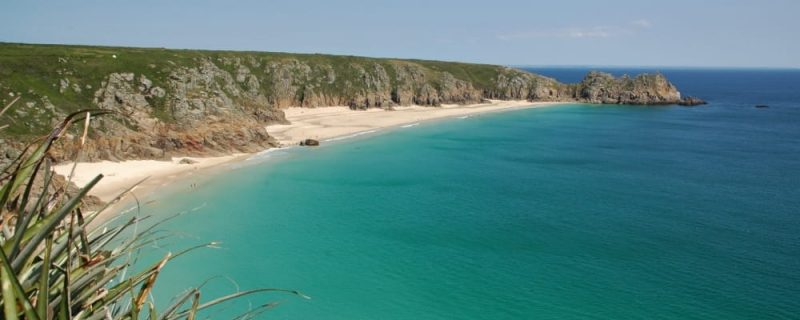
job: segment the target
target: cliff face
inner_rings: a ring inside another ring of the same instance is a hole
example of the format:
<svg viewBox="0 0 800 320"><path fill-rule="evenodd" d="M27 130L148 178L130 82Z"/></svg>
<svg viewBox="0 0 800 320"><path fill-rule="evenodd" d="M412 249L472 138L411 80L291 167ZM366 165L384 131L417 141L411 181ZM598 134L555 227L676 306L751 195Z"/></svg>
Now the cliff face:
<svg viewBox="0 0 800 320"><path fill-rule="evenodd" d="M448 103L464 104L477 103L485 99L637 104L671 104L681 102L680 92L660 74L615 78L607 74L592 72L579 84L562 84L553 79L515 69L497 66L428 61L362 58L341 56L235 52L0 44L0 107L18 97L22 98L0 120L3 149L0 158L13 157L28 140L47 131L54 122L77 110L91 108L114 110L118 115L93 119L90 139L83 152L87 160L147 158L163 158L175 155L209 155L262 150L275 144L263 127L268 124L286 122L282 109L291 106L310 107L344 105L353 109L388 108L414 104L433 107ZM76 149L76 139L61 140L53 154L58 160L71 159Z"/></svg>

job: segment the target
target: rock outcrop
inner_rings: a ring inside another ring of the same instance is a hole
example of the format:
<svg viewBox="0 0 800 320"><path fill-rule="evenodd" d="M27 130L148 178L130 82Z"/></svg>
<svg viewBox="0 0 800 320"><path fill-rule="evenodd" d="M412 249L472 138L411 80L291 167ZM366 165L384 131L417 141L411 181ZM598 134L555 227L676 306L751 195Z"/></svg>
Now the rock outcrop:
<svg viewBox="0 0 800 320"><path fill-rule="evenodd" d="M95 118L93 122L93 135L82 148L82 156L88 161L135 159L165 159L177 155L194 155L199 156L220 155L235 152L254 152L276 145L264 128L265 124L286 121L281 110L270 109L265 95L246 89L258 84L247 83L245 89L238 86L231 75L205 58L195 68L179 68L170 73L165 85L168 89L157 86L143 74L123 73L111 73L94 94L93 103L97 108L117 111L117 116ZM77 141L61 141L52 151L57 160L73 159L78 149ZM166 105L159 107L154 102L168 97Z"/></svg>
<svg viewBox="0 0 800 320"><path fill-rule="evenodd" d="M558 82L554 79L510 68L503 68L493 80L490 87L484 90L484 96L489 99L510 100L553 101L570 101L572 98L569 94L569 87Z"/></svg>
<svg viewBox="0 0 800 320"><path fill-rule="evenodd" d="M694 97L689 96L691 97L686 97L684 98L679 102L676 104L683 106L692 106L705 105L708 103L707 102L701 99Z"/></svg>
<svg viewBox="0 0 800 320"><path fill-rule="evenodd" d="M608 73L596 72L590 72L581 82L574 86L575 92L573 96L577 100L591 103L614 104L637 104L644 105L675 104L682 101L680 92L661 74L643 74L633 77L625 76L617 78Z"/></svg>
<svg viewBox="0 0 800 320"><path fill-rule="evenodd" d="M319 146L320 144L321 143L317 140L313 139L306 139L300 142L300 146Z"/></svg>
<svg viewBox="0 0 800 320"><path fill-rule="evenodd" d="M198 161L188 158L184 158L179 161L179 164L196 164L197 162Z"/></svg>

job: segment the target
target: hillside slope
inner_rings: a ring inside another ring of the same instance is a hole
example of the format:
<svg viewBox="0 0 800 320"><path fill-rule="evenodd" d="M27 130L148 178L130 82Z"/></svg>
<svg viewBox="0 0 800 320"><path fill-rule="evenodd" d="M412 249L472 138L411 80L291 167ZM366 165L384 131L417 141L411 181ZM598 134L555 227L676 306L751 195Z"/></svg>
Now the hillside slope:
<svg viewBox="0 0 800 320"><path fill-rule="evenodd" d="M12 157L33 137L46 133L53 123L69 113L80 109L97 108L116 110L120 115L93 120L90 141L84 151L88 160L148 158L162 158L174 155L210 155L261 150L275 144L263 129L266 124L286 122L281 109L290 106L308 107L346 105L353 109L376 108L410 105L436 106L447 103L466 104L479 102L485 99L548 101L575 101L595 103L666 104L682 102L680 92L660 74L618 78L603 73L591 73L579 84L562 84L553 79L502 66L416 60L383 59L333 55L180 50L48 45L0 44L0 105L4 106L16 98L21 98L0 120L3 153L0 157ZM74 139L64 139L54 153L57 160L72 158Z"/></svg>

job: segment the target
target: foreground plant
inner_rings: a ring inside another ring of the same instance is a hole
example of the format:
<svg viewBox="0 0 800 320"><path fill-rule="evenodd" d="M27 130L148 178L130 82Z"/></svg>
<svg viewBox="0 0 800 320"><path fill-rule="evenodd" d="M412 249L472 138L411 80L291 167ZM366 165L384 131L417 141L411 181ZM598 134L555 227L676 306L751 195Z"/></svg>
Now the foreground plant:
<svg viewBox="0 0 800 320"><path fill-rule="evenodd" d="M97 217L111 205L121 200L130 189L98 210L86 211L83 204L87 194L104 176L99 175L78 191L68 190L69 182L57 183L47 154L55 141L63 136L72 123L84 120L83 142L86 137L90 116L108 113L104 110L84 110L70 115L48 135L32 145L0 173L0 299L2 319L138 319L146 317L150 319L194 319L198 312L232 299L259 292L277 291L286 292L305 297L298 292L278 289L258 289L234 293L204 303L200 301L200 288L192 288L174 299L171 305L161 311L156 310L150 294L162 268L170 261L194 249L214 246L214 242L199 245L174 254L169 254L138 273L131 273L128 269L137 252L160 239L154 230L158 223L139 231L128 230L148 217L132 217L128 221L114 225L94 223ZM237 318L251 317L273 306L269 303L247 311Z"/></svg>

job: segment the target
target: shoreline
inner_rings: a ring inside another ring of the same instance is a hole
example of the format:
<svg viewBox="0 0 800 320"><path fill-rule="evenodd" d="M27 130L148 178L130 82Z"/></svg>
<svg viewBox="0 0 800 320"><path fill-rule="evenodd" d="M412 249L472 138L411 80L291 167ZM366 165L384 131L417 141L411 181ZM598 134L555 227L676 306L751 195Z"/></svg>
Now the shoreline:
<svg viewBox="0 0 800 320"><path fill-rule="evenodd" d="M409 127L419 122L494 112L532 108L564 104L564 102L532 102L521 100L502 101L491 99L489 103L462 105L443 105L439 107L408 106L404 107L395 107L394 110L374 109L353 111L343 106L308 108L292 107L284 109L286 117L291 123L287 125L271 125L266 127L269 134L277 139L282 147L299 145L300 141L309 138L322 141L336 139L344 136L365 133L376 130L398 126Z"/></svg>
<svg viewBox="0 0 800 320"><path fill-rule="evenodd" d="M105 175L89 193L105 202L111 201L122 192L138 182L145 179L141 184L132 190L145 191L142 196L150 193L156 188L177 180L190 177L196 174L204 173L209 169L215 168L225 164L245 160L252 154L238 153L230 155L217 157L173 157L170 161L158 160L128 160L120 162L107 161L93 162L78 162L71 180L79 187L82 187L99 174ZM70 162L53 166L53 170L68 179L74 163ZM190 164L183 164L179 162L184 159L189 159L195 162Z"/></svg>
<svg viewBox="0 0 800 320"><path fill-rule="evenodd" d="M354 111L342 106L309 108L293 107L284 109L287 118L292 124L265 126L266 131L280 142L280 147L266 150L275 150L298 145L300 141L309 138L323 141L334 141L349 137L371 133L381 129L396 127L412 127L421 122L448 118L463 117L485 113L553 106L566 103L556 102L503 101L493 100L488 103L465 105L444 105L440 107L427 107L417 106L397 107L393 110L373 109ZM106 202L113 200L116 196L142 179L148 178L131 192L140 198L153 194L159 188L198 175L205 175L225 164L238 163L255 157L259 153L240 153L219 157L173 157L171 161L147 160L128 160L120 162L105 161L97 162L78 162L71 180L79 187L82 187L101 172L105 177L88 193ZM68 178L75 163L69 162L52 166L56 172ZM189 159L196 162L191 164L178 163L183 159Z"/></svg>

